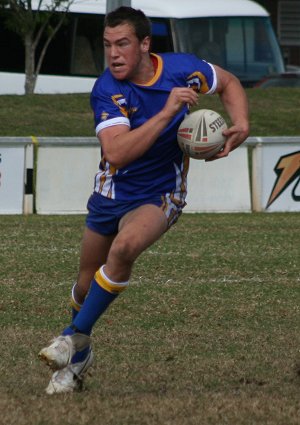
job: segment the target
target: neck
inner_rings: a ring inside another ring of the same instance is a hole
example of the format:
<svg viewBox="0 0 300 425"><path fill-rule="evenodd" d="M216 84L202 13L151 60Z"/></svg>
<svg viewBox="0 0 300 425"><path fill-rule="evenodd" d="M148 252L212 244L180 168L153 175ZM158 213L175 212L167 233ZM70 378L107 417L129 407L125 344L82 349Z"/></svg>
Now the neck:
<svg viewBox="0 0 300 425"><path fill-rule="evenodd" d="M147 56L145 55L139 67L138 71L135 76L131 79L132 82L136 84L144 84L148 82L152 79L155 74L155 70L150 54L147 53Z"/></svg>

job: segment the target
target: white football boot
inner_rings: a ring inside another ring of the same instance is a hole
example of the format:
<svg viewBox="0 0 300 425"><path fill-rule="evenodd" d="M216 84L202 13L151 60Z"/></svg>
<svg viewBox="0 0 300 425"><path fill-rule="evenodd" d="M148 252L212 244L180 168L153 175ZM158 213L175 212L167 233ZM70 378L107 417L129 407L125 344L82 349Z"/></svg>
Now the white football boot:
<svg viewBox="0 0 300 425"><path fill-rule="evenodd" d="M76 351L81 351L89 346L91 342L91 338L84 334L76 333L72 335L60 336L54 339L52 343L47 347L43 348L38 354L39 358L43 361L53 370L59 370L64 368L71 363L71 360Z"/></svg>
<svg viewBox="0 0 300 425"><path fill-rule="evenodd" d="M83 386L83 380L86 373L88 369L92 366L94 357L92 350L90 350L85 360L81 362L76 363L67 365L64 369L58 370L53 374L49 383L45 391L49 395L71 392L76 391L80 391Z"/></svg>

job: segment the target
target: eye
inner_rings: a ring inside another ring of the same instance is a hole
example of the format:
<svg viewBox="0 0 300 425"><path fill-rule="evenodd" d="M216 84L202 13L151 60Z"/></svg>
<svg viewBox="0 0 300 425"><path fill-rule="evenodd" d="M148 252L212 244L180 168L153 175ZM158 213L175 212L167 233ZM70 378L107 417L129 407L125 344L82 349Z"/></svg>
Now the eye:
<svg viewBox="0 0 300 425"><path fill-rule="evenodd" d="M118 44L119 47L125 47L130 43L126 40L122 40L124 41L120 41Z"/></svg>

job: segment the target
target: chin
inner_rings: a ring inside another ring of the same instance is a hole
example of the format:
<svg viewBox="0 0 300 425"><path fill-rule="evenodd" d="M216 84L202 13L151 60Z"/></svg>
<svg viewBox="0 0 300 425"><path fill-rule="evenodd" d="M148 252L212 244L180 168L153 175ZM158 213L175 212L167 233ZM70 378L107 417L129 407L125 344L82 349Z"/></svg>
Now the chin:
<svg viewBox="0 0 300 425"><path fill-rule="evenodd" d="M129 77L128 73L115 71L113 68L110 68L111 73L115 79L120 80L124 80L129 78Z"/></svg>
<svg viewBox="0 0 300 425"><path fill-rule="evenodd" d="M117 75L113 74L113 76L116 80L123 81L121 80L125 80L128 78L125 76Z"/></svg>

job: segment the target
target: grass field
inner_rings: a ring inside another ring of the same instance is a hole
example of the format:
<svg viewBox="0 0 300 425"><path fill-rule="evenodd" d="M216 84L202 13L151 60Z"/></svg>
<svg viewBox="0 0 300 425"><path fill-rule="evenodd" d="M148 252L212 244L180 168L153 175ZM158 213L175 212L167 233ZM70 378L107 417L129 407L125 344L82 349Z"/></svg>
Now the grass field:
<svg viewBox="0 0 300 425"><path fill-rule="evenodd" d="M72 281L76 278L80 241L84 224L84 216L1 216L0 263L0 318L1 328L0 395L1 423L8 425L61 425L65 424L108 425L298 425L300 420L300 299L299 244L300 215L296 213L282 214L184 214L176 226L138 259L129 288L97 324L94 334L95 365L82 393L49 397L44 393L50 374L37 358L38 350L69 322L68 302Z"/></svg>
<svg viewBox="0 0 300 425"><path fill-rule="evenodd" d="M0 216L0 327L1 331L0 386L0 423L7 425L258 425L300 425L300 266L299 249L300 215L296 213L250 214L184 214L176 226L137 260L129 288L113 305L96 326L93 337L96 361L83 393L48 397L44 392L51 373L37 360L37 352L69 322L70 314L68 304L71 286L77 274L80 241L84 224L84 216ZM94 136L92 118L88 94L80 95L0 96L0 136ZM280 89L258 90L247 90L250 106L251 136L299 136L299 120L296 112L300 107L300 89ZM218 97L201 97L201 106L223 112Z"/></svg>
<svg viewBox="0 0 300 425"><path fill-rule="evenodd" d="M54 136L69 137L94 136L92 112L89 105L89 94L73 94L71 95L43 95L21 96L0 96L0 136ZM299 120L296 111L300 109L300 88L273 88L269 89L246 89L249 101L250 111L251 136L292 136L299 135ZM213 109L223 114L227 118L218 96L200 96L199 108Z"/></svg>

